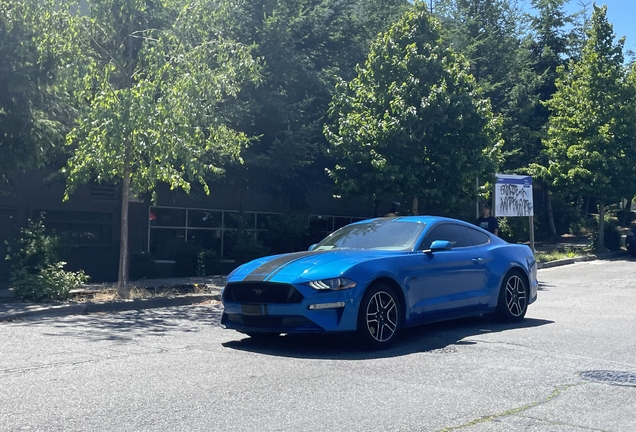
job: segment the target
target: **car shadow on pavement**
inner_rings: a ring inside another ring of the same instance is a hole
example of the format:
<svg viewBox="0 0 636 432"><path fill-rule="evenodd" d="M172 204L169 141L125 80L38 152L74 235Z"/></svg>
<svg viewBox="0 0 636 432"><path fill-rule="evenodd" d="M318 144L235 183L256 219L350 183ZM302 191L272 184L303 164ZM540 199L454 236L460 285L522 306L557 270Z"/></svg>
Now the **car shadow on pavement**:
<svg viewBox="0 0 636 432"><path fill-rule="evenodd" d="M227 348L275 356L314 359L360 360L397 357L417 353L440 354L449 354L457 351L457 346L478 344L477 341L464 339L477 336L517 329L536 327L554 323L554 321L528 318L517 324L501 324L489 316L479 316L404 329L396 342L391 348L379 351L371 351L360 348L352 336L324 335L285 335L278 337L263 339L256 339L237 333L238 339L221 344Z"/></svg>
<svg viewBox="0 0 636 432"><path fill-rule="evenodd" d="M95 313L83 315L72 315L64 317L43 318L36 321L26 320L13 323L19 325L45 325L51 330L44 334L50 336L69 336L94 341L117 341L125 343L134 339L152 336L159 336L173 332L197 332L212 326L219 327L223 308L219 305L207 305L136 310L112 313Z"/></svg>
<svg viewBox="0 0 636 432"><path fill-rule="evenodd" d="M540 281L538 281L538 290L541 291L546 291L550 288L556 287L556 285L550 284Z"/></svg>

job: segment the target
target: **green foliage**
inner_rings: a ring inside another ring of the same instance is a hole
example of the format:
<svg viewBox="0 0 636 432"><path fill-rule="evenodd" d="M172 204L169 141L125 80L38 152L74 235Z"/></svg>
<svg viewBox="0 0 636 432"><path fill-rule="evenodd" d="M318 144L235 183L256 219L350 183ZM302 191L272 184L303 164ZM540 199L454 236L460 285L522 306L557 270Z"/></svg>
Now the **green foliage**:
<svg viewBox="0 0 636 432"><path fill-rule="evenodd" d="M261 257L266 256L271 254L271 250L260 242L253 233L243 232L237 236L236 241L230 253L231 257L234 258L237 264L242 264Z"/></svg>
<svg viewBox="0 0 636 432"><path fill-rule="evenodd" d="M42 220L35 222L29 220L28 225L21 229L21 236L6 259L11 262L12 270L11 280L15 297L22 300L35 301L53 301L64 300L68 298L71 290L78 288L89 279L81 270L77 272L65 271L64 267L66 263L60 260L61 243L59 238L52 234L48 234Z"/></svg>
<svg viewBox="0 0 636 432"><path fill-rule="evenodd" d="M180 277L197 276L202 276L212 274L216 268L220 259L217 253L211 250L205 249L195 243L189 242L185 242L181 240L176 240L169 243L168 246L170 253L167 258L175 261L174 270L174 276Z"/></svg>
<svg viewBox="0 0 636 432"><path fill-rule="evenodd" d="M264 232L259 232L258 237L259 241L274 254L278 254L303 250L308 249L309 223L306 215L299 215L289 214L287 215L279 215L271 220L269 227Z"/></svg>
<svg viewBox="0 0 636 432"><path fill-rule="evenodd" d="M130 280L151 279L159 277L159 270L152 255L144 253L130 255Z"/></svg>
<svg viewBox="0 0 636 432"><path fill-rule="evenodd" d="M607 7L595 7L581 61L571 61L568 69L559 68L559 77L556 82L557 91L547 105L551 111L547 139L543 142L551 164L547 167L548 178L553 179L553 185L599 198L600 214L604 214L605 204L633 194L631 189L635 178L636 154L633 137L636 133L636 113L633 109L634 87L628 85L623 59L624 38L615 43L612 27L606 17ZM599 247L603 249L603 238L599 236ZM603 233L603 219L598 228Z"/></svg>
<svg viewBox="0 0 636 432"><path fill-rule="evenodd" d="M332 94L336 76L348 78L354 77L356 64L364 60L371 39L384 29L410 5L407 0L241 0L221 3L218 24L229 37L245 44L253 44L253 54L263 60L262 81L257 85L246 85L241 91L238 104L230 100L227 111L233 114L235 127L255 139L241 151L241 163L227 164L226 184L235 189L240 196L248 190L272 195L293 209L304 207L306 194L318 183L325 183L324 167L328 164L324 154L326 143L322 130L325 114Z"/></svg>
<svg viewBox="0 0 636 432"><path fill-rule="evenodd" d="M240 148L248 143L247 136L228 127L223 111L218 108L226 99L235 97L244 82L257 82L257 63L251 56L249 48L219 35L208 21L211 2L198 2L180 11L175 2L168 2L154 9L145 9L145 2L134 2L137 9L127 10L125 2L103 0L91 3L97 11L111 4L119 11L116 15L103 13L90 18L86 17L78 23L78 34L93 34L91 41L82 41L85 52L78 60L83 84L75 93L83 108L76 126L67 137L68 144L77 148L66 169L69 193L79 184L95 179L100 182L119 183L127 170L131 173L131 190L136 193L153 192L159 181L189 191L191 182L199 182L208 192L206 178L222 173L224 164L238 158ZM148 30L153 24L163 25L163 28ZM164 22L166 16L173 18ZM96 38L100 43L91 43Z"/></svg>
<svg viewBox="0 0 636 432"><path fill-rule="evenodd" d="M592 238L592 246L595 251L604 247L613 251L620 250L621 246L621 233L619 227L619 222L617 218L608 214L605 215L604 232L604 245L599 245L599 219L596 215L593 220L593 226L594 230Z"/></svg>
<svg viewBox="0 0 636 432"><path fill-rule="evenodd" d="M527 243L530 238L528 218L512 217L508 218L498 218L499 224L499 237L511 243Z"/></svg>
<svg viewBox="0 0 636 432"><path fill-rule="evenodd" d="M0 186L5 186L9 175L19 170L36 168L46 164L49 158L58 153L63 144L65 134L74 114L64 89L62 71L68 58L68 54L63 45L68 34L66 6L62 1L45 0L0 0L0 96Z"/></svg>
<svg viewBox="0 0 636 432"><path fill-rule="evenodd" d="M440 24L427 13L421 4L409 12L373 43L365 64L359 67L357 77L349 82L339 81L329 111L332 122L325 126L324 132L331 145L329 150L338 163L329 172L341 194L373 198L391 194L400 194L406 198L420 198L426 203L451 207L466 199L475 196L475 177L487 170L492 173L498 160L499 145L498 122L493 118L489 102L481 97L464 58L443 45L440 35Z"/></svg>
<svg viewBox="0 0 636 432"><path fill-rule="evenodd" d="M61 261L44 267L34 274L33 270L27 267L19 268L14 271L11 279L15 298L22 300L32 301L36 302L43 301L63 301L69 298L72 290L80 288L80 286L90 278L83 271L73 272L64 270L65 262Z"/></svg>
<svg viewBox="0 0 636 432"><path fill-rule="evenodd" d="M574 16L564 14L565 0L532 0L532 4L537 11L537 15L529 22L531 33L523 40L516 65L518 78L509 95L510 100L509 121L504 129L510 132L506 136L506 161L505 168L511 170L521 170L532 175L535 179L543 181L546 172L538 168L547 166L548 162L543 150L542 141L546 133L546 126L550 113L544 102L552 98L556 90L557 67L567 65L568 59L576 55L573 50L574 30L566 30L566 27L574 23ZM532 163L537 166L528 168Z"/></svg>

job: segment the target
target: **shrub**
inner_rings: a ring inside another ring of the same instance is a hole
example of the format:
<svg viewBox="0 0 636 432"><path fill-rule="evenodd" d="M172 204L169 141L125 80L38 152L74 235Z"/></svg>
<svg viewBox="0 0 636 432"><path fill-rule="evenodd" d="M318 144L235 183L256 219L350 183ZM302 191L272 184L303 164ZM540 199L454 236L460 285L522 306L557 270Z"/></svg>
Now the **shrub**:
<svg viewBox="0 0 636 432"><path fill-rule="evenodd" d="M202 249L199 245L182 241L175 244L173 251L173 258L175 262L174 274L179 277L194 276L198 274L199 264L199 255Z"/></svg>
<svg viewBox="0 0 636 432"><path fill-rule="evenodd" d="M270 219L270 223L266 230L259 233L259 239L265 247L271 250L271 253L278 254L297 251L306 249L309 245L309 221L306 215L276 215Z"/></svg>
<svg viewBox="0 0 636 432"><path fill-rule="evenodd" d="M257 258L271 254L271 250L258 241L253 233L244 232L242 235L237 236L236 242L231 251L232 257L236 260L237 264L242 264Z"/></svg>
<svg viewBox="0 0 636 432"><path fill-rule="evenodd" d="M604 246L610 250L620 250L621 246L621 234L619 228L619 223L617 218L607 213L605 214L604 236ZM592 237L592 245L593 249L598 249L598 232L599 222L598 215L595 215L593 221L593 227L594 229Z"/></svg>
<svg viewBox="0 0 636 432"><path fill-rule="evenodd" d="M503 218L498 218L499 226L499 237L511 243L523 243L529 241L529 225L528 218L522 217L507 217Z"/></svg>
<svg viewBox="0 0 636 432"><path fill-rule="evenodd" d="M216 265L220 260L218 253L212 250L203 248L199 244L181 241L173 244L173 249L170 256L175 260L174 274L179 277L196 276L202 276L210 274L215 270Z"/></svg>
<svg viewBox="0 0 636 432"><path fill-rule="evenodd" d="M60 258L62 247L59 237L53 234L47 234L43 220L35 222L29 220L27 226L21 229L20 238L12 248L12 252L5 258L11 262L12 270L11 282L14 288L15 297L22 300L37 301L47 301L66 300L72 290L80 287L82 283L87 281L88 277L83 271L73 272L64 270L65 263Z"/></svg>
<svg viewBox="0 0 636 432"><path fill-rule="evenodd" d="M150 279L159 277L159 272L153 256L147 253L131 254L130 261L130 268L129 272L131 280Z"/></svg>
<svg viewBox="0 0 636 432"><path fill-rule="evenodd" d="M72 290L81 287L82 283L86 282L89 278L83 271L73 272L63 270L65 263L61 261L45 267L36 272L32 272L32 268L24 267L14 270L12 279L15 297L23 300L38 301L62 301L68 299Z"/></svg>

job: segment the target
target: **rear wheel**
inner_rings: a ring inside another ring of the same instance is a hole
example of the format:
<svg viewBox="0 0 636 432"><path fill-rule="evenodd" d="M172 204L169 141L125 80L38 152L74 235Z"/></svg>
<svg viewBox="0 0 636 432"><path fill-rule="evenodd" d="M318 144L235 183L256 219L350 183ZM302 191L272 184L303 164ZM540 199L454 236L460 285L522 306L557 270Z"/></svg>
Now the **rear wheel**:
<svg viewBox="0 0 636 432"><path fill-rule="evenodd" d="M370 287L365 293L362 299L358 315L357 331L360 342L366 347L374 349L382 349L387 348L392 345L395 341L402 324L402 313L400 303L398 297L393 288L386 284L382 283L376 283Z"/></svg>
<svg viewBox="0 0 636 432"><path fill-rule="evenodd" d="M512 271L507 274L503 281L500 289L497 310L497 317L504 322L518 322L523 319L527 311L529 294L527 284L524 277L516 271Z"/></svg>

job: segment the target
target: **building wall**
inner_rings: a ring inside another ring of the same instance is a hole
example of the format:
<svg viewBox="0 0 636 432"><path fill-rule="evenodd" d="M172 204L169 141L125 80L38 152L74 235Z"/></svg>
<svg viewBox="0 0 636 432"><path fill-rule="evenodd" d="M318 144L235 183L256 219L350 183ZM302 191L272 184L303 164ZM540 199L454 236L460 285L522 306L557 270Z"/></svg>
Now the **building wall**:
<svg viewBox="0 0 636 432"><path fill-rule="evenodd" d="M0 244L17 238L19 227L25 226L29 218L36 218L43 211L47 228L69 239L75 246L65 258L68 270L82 269L90 275L93 282L116 280L118 268L120 220L120 195L118 189L106 186L90 185L79 188L67 202L63 201L65 182L59 175L44 171L36 171L15 177L11 191L0 195ZM269 196L248 192L243 194L242 201L239 193L229 188L214 188L208 196L196 191L189 195L183 192L159 188L156 206L142 200L129 203L129 245L131 254L150 253L158 259L168 259L170 247L166 239L183 240L214 250L223 258L227 258L236 238L241 212L243 216L242 228L256 235L267 229L273 217L291 212L283 201ZM373 216L374 207L372 203L354 200L333 199L329 186L318 187L308 198L306 206L294 211L307 217L313 234L312 243L338 228L353 221ZM7 262L0 260L0 285L9 283L9 268Z"/></svg>

